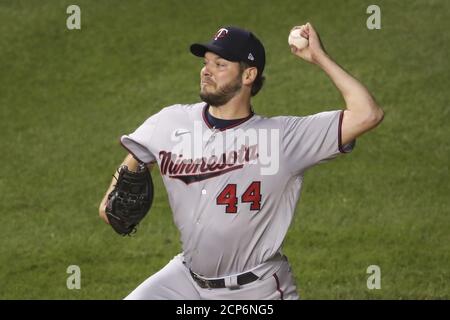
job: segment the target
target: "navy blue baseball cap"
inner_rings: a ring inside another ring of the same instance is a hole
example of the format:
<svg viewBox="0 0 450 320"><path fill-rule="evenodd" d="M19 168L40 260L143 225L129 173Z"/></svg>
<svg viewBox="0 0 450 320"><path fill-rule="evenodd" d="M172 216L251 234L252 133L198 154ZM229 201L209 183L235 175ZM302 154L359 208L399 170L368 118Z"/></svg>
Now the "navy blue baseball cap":
<svg viewBox="0 0 450 320"><path fill-rule="evenodd" d="M191 53L199 57L203 57L207 51L212 52L227 60L235 62L244 62L257 68L260 74L262 74L265 66L265 50L263 45L259 39L252 33L246 30L236 27L231 26L220 28L213 37L210 42L204 44L196 43L191 45L190 48Z"/></svg>

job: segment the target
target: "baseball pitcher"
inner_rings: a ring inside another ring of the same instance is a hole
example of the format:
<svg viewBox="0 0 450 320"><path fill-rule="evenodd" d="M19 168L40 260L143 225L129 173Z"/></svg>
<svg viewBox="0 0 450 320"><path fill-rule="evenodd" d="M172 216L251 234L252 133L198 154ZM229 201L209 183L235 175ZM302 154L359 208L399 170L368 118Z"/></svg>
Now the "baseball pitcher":
<svg viewBox="0 0 450 320"><path fill-rule="evenodd" d="M200 102L193 104L177 104L165 108L150 117L132 133L121 137L121 143L129 152L122 166L133 172L158 166L167 191L174 221L181 235L182 251L158 272L147 279L128 295L127 299L299 299L298 293L288 261L282 252L282 244L292 219L302 186L304 173L314 165L352 151L357 137L378 125L383 118L383 112L366 88L331 59L323 48L318 35L310 23L295 27L308 42L307 47L300 49L291 45L291 52L296 56L319 67L328 75L344 98L346 106L344 110L327 111L308 116L281 116L269 118L254 113L250 98L257 94L264 84L265 50L259 39L251 32L233 26L220 28L208 43L191 45L190 52L204 61L200 73ZM100 216L108 223L112 218L122 222L127 219L125 214L119 216L112 208L127 213L127 202L135 204L140 195L129 196L118 193L124 204L114 206L109 202L116 197L110 195L116 184L114 179L99 207ZM145 194L149 195L149 179L136 180L143 181ZM137 205L137 212L143 206L148 211L148 205Z"/></svg>

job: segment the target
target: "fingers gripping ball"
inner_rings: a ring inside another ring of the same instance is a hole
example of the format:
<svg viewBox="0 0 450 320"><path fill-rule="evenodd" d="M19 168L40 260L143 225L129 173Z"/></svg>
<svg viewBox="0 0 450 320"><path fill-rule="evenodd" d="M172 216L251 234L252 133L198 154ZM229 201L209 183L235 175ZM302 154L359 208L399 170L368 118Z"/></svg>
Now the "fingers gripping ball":
<svg viewBox="0 0 450 320"><path fill-rule="evenodd" d="M153 182L148 168L142 164L139 167L137 172L130 171L127 166L123 166L118 169L119 175L114 188L108 196L106 207L106 213L110 224L115 231L121 235L130 235L136 231L137 226L146 215L151 207L153 199Z"/></svg>
<svg viewBox="0 0 450 320"><path fill-rule="evenodd" d="M304 38L301 34L301 29L295 29L291 31L289 35L288 40L289 45L295 46L298 50L301 50L307 47L309 43L308 39Z"/></svg>

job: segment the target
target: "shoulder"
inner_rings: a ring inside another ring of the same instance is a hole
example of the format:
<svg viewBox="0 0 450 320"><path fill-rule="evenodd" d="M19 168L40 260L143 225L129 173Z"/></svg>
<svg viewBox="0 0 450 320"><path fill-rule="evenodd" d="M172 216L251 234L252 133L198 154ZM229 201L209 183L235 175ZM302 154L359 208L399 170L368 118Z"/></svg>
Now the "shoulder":
<svg viewBox="0 0 450 320"><path fill-rule="evenodd" d="M293 120L302 118L303 117L291 116L284 116L286 115L269 117L260 115L255 115L255 118L256 122L259 126L277 128L282 128L287 124Z"/></svg>
<svg viewBox="0 0 450 320"><path fill-rule="evenodd" d="M293 115L284 115L271 117L257 116L253 125L258 128L277 129L284 135L294 135L313 130L320 130L328 128L333 125L339 123L340 119L340 115L342 115L342 110L336 110L332 111L327 111L309 115L291 116Z"/></svg>
<svg viewBox="0 0 450 320"><path fill-rule="evenodd" d="M297 116L287 115L277 116L268 118L260 117L266 121L269 121L276 124L280 126L284 126L288 124L299 123L305 123L311 121L322 119L331 119L341 114L343 110L335 110L331 111L326 111L314 114L308 115L301 115Z"/></svg>

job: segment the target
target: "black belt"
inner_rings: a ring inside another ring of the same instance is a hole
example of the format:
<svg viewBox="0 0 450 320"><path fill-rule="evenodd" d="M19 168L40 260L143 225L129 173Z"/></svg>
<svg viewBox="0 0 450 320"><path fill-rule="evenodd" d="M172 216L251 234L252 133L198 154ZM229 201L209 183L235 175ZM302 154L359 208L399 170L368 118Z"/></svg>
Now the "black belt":
<svg viewBox="0 0 450 320"><path fill-rule="evenodd" d="M200 277L196 274L190 270L190 273L192 277L197 283L201 288L225 288L225 280L224 278L216 279L204 279ZM248 272L237 276L237 281L238 285L244 285L252 282L258 279L258 276L251 272Z"/></svg>

